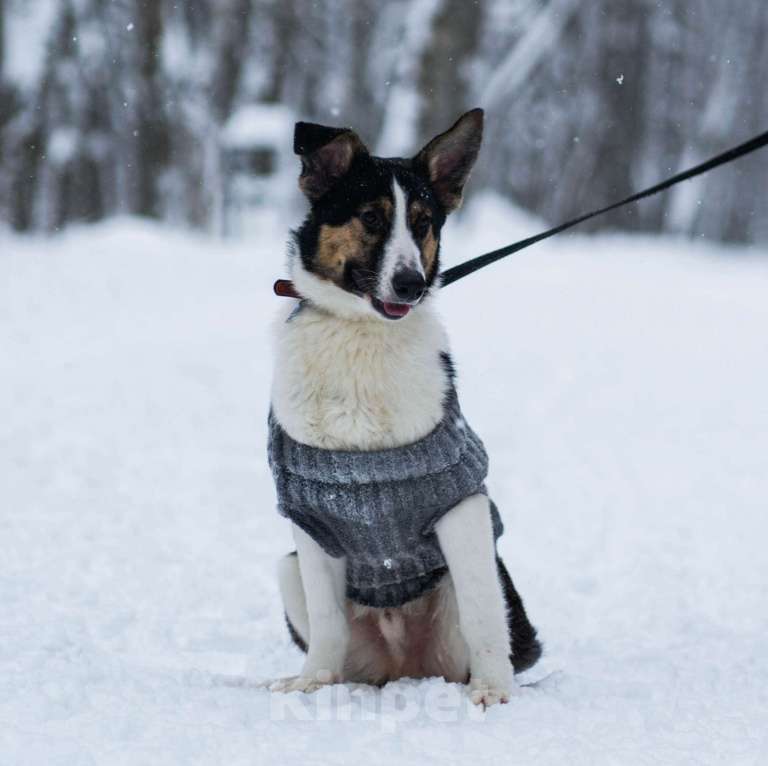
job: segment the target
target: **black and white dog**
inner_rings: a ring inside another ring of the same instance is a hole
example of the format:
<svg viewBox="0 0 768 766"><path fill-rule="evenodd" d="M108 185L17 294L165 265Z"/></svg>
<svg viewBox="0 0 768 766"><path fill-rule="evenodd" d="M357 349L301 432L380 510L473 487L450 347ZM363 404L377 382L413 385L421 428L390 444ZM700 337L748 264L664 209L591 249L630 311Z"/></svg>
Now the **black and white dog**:
<svg viewBox="0 0 768 766"><path fill-rule="evenodd" d="M295 148L303 163L299 184L312 208L296 234L290 260L291 278L302 299L298 312L294 302L275 325L275 370L272 393L272 417L294 442L324 450L375 451L395 449L421 440L442 422L446 392L454 383L447 336L432 305L439 285L440 232L448 214L458 207L482 140L483 112L477 108L463 115L449 130L433 139L412 159L373 157L353 131L304 123L296 125ZM440 517L431 533L436 536L445 565L428 591L396 607L370 607L348 597L345 556L332 555L303 527L293 524L297 551L280 561L279 582L291 636L307 655L301 674L272 684L275 691L312 691L327 683L354 681L377 684L403 677L441 676L450 681L469 684L472 701L483 706L507 701L515 687L514 672L530 668L540 657L541 647L504 565L497 556L488 496L481 491L461 500Z"/></svg>

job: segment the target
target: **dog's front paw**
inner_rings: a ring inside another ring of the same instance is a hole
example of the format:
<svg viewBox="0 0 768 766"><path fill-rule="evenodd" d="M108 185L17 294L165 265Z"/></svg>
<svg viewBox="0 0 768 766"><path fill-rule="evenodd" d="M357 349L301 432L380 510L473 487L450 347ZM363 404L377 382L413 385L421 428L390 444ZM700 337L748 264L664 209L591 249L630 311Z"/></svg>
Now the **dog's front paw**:
<svg viewBox="0 0 768 766"><path fill-rule="evenodd" d="M316 691L323 687L334 683L335 679L329 671L320 671L313 675L303 674L298 676L294 676L276 680L269 685L270 691L282 693L298 692L311 693Z"/></svg>
<svg viewBox="0 0 768 766"><path fill-rule="evenodd" d="M483 710L494 704L505 704L518 689L513 675L509 673L496 676L481 674L471 676L469 686L469 694L471 702L476 705L482 706Z"/></svg>

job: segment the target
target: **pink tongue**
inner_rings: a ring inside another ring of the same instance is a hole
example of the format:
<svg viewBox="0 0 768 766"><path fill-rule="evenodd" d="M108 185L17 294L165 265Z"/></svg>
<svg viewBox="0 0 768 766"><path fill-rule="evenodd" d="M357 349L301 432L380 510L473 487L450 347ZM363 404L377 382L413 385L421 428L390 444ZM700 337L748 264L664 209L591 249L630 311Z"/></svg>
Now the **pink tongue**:
<svg viewBox="0 0 768 766"><path fill-rule="evenodd" d="M399 304L383 302L382 305L386 313L391 316L403 317L409 312L411 307L406 304Z"/></svg>

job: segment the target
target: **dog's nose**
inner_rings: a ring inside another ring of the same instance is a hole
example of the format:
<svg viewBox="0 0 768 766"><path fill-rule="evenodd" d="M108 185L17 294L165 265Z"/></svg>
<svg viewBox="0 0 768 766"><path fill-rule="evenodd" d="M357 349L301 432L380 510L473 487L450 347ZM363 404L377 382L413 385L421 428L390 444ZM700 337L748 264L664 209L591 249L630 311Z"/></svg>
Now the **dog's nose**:
<svg viewBox="0 0 768 766"><path fill-rule="evenodd" d="M392 288L397 298L405 302L414 302L421 298L426 288L426 283L424 277L417 271L413 269L404 269L395 273L392 280Z"/></svg>

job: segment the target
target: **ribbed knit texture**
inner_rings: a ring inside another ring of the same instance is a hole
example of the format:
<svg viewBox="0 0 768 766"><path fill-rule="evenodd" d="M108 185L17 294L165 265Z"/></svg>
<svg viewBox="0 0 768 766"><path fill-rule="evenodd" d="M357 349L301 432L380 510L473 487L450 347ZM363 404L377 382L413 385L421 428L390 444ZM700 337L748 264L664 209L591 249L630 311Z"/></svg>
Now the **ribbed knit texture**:
<svg viewBox="0 0 768 766"><path fill-rule="evenodd" d="M406 446L374 451L340 451L316 448L297 442L287 435L270 412L268 455L277 490L279 512L305 530L333 557L347 556L347 596L356 602L377 607L398 607L433 587L447 568L433 527L440 518L464 498L483 492L489 462L482 442L464 420L453 388L446 397L444 417L434 430L424 438ZM503 532L503 526L495 505L490 502L495 539Z"/></svg>

